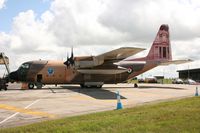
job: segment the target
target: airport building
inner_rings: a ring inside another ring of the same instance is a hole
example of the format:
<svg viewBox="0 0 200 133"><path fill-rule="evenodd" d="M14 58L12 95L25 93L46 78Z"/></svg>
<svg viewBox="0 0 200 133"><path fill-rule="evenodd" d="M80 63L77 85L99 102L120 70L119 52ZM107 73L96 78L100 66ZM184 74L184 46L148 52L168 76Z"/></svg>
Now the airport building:
<svg viewBox="0 0 200 133"><path fill-rule="evenodd" d="M188 79L188 78L199 82L200 80L200 68L196 68L198 69L192 69L180 70L176 71L179 73L179 78L182 79Z"/></svg>

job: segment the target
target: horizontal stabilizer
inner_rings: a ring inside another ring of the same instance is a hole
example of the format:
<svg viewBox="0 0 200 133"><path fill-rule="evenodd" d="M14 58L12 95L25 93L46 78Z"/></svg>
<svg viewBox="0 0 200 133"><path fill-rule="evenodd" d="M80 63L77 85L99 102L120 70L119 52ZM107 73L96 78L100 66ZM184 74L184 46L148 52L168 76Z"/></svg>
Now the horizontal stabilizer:
<svg viewBox="0 0 200 133"><path fill-rule="evenodd" d="M161 63L160 65L164 65L177 64L175 65L186 63L192 62L194 60L188 59L186 60L174 60Z"/></svg>

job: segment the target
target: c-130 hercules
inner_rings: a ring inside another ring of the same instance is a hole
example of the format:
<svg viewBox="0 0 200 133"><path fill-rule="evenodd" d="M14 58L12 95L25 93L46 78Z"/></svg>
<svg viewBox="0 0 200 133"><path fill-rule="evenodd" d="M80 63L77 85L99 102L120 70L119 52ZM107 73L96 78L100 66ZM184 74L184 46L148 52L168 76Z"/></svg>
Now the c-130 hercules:
<svg viewBox="0 0 200 133"><path fill-rule="evenodd" d="M169 29L168 25L163 24L160 27L155 39L147 56L140 58L126 58L136 54L146 49L130 47L123 47L95 56L90 56L74 57L72 49L71 57L66 59L68 60L64 62L62 61L53 61L49 60L47 61L43 60L31 61L23 63L19 68L19 69L9 74L10 79L18 82L27 83L29 89L33 89L35 85L41 89L42 85L53 84L80 84L81 87L92 87L90 86L101 88L103 84L112 84L121 83L125 81L141 74L155 67L160 65L177 64L185 63L191 60L178 60L172 61L171 46L170 42Z"/></svg>

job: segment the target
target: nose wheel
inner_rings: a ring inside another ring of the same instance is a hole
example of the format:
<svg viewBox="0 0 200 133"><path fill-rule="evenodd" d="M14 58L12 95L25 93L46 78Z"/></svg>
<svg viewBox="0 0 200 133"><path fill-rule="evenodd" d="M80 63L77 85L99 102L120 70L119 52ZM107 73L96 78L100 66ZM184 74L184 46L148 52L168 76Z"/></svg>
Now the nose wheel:
<svg viewBox="0 0 200 133"><path fill-rule="evenodd" d="M34 88L34 84L33 83L29 83L28 86L29 89L33 89Z"/></svg>

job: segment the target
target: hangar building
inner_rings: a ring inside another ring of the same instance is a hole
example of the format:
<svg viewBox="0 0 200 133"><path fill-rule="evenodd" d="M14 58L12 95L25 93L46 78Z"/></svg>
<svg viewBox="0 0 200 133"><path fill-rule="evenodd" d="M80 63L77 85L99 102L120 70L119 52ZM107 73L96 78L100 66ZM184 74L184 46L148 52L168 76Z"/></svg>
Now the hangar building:
<svg viewBox="0 0 200 133"><path fill-rule="evenodd" d="M199 82L200 80L200 68L195 68L197 69L192 69L180 70L176 71L179 73L179 78L182 79L188 79L188 78Z"/></svg>

